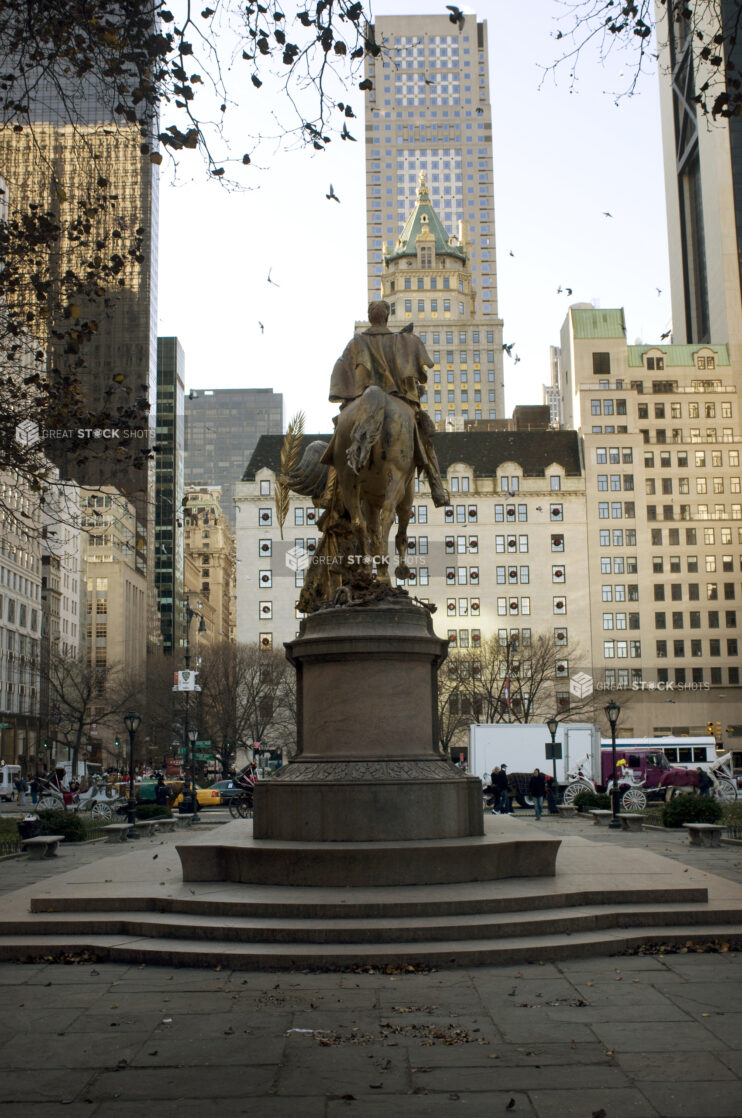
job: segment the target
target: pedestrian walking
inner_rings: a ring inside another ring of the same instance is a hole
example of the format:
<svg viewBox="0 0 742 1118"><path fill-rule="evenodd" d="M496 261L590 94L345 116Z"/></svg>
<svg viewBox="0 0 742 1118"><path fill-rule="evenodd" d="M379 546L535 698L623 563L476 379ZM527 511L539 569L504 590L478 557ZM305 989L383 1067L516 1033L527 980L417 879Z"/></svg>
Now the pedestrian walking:
<svg viewBox="0 0 742 1118"><path fill-rule="evenodd" d="M37 776L35 776L30 783L30 789L32 805L37 805L39 798L40 784Z"/></svg>
<svg viewBox="0 0 742 1118"><path fill-rule="evenodd" d="M502 814L507 814L511 811L509 791L509 784L507 770L507 766L503 763L496 774L495 785L500 794L497 806L495 810Z"/></svg>
<svg viewBox="0 0 742 1118"><path fill-rule="evenodd" d="M529 795L533 800L536 820L540 819L542 814L544 798L546 794L546 783L545 776L536 767L529 782Z"/></svg>

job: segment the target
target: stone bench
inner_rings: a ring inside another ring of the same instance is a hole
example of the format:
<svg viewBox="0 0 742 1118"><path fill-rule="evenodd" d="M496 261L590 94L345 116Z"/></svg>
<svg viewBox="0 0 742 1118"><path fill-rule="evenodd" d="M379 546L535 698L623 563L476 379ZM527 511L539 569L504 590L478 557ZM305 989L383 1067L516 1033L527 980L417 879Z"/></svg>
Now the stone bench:
<svg viewBox="0 0 742 1118"><path fill-rule="evenodd" d="M197 818L196 813L181 813L173 817L175 820L179 829L191 826Z"/></svg>
<svg viewBox="0 0 742 1118"><path fill-rule="evenodd" d="M110 824L102 828L106 835L106 839L107 843L123 843L126 839L127 834L130 828L129 823L119 823L117 824Z"/></svg>
<svg viewBox="0 0 742 1118"><path fill-rule="evenodd" d="M135 827L146 835L149 836L153 835L157 828L158 820L155 818L152 819L144 820L137 820L135 823Z"/></svg>
<svg viewBox="0 0 742 1118"><path fill-rule="evenodd" d="M643 821L645 817L643 814L635 813L618 813L618 819L620 820L622 830L629 831L639 832L643 830Z"/></svg>
<svg viewBox="0 0 742 1118"><path fill-rule="evenodd" d="M27 839L22 840L22 848L27 851L32 860L39 860L56 856L58 844L64 841L64 836L58 835L42 835Z"/></svg>
<svg viewBox="0 0 742 1118"><path fill-rule="evenodd" d="M564 816L570 817L577 815L577 808L572 804L559 804L557 807L558 814Z"/></svg>
<svg viewBox="0 0 742 1118"><path fill-rule="evenodd" d="M163 817L154 819L156 833L157 831L163 830L170 831L174 830L177 825L177 818L173 816L169 817Z"/></svg>
<svg viewBox="0 0 742 1118"><path fill-rule="evenodd" d="M613 818L613 812L609 809L592 809L589 813L593 818L595 825L606 826L610 824Z"/></svg>
<svg viewBox="0 0 742 1118"><path fill-rule="evenodd" d="M721 835L726 829L723 825L719 825L704 823L684 823L683 826L688 832L690 844L695 846L714 847L720 847L721 843Z"/></svg>

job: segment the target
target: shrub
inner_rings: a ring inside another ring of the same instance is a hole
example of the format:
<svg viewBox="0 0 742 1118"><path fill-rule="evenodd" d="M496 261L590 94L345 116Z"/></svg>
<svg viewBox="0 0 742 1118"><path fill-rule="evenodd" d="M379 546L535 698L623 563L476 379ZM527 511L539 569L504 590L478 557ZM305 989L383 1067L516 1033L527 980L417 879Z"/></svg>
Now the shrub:
<svg viewBox="0 0 742 1118"><path fill-rule="evenodd" d="M138 804L136 810L136 818L142 820L158 818L166 818L171 817L171 812L169 808L163 805L148 803L144 804Z"/></svg>
<svg viewBox="0 0 742 1118"><path fill-rule="evenodd" d="M82 818L75 812L62 809L46 809L38 812L42 825L42 834L62 834L67 842L83 842L87 837L86 827Z"/></svg>
<svg viewBox="0 0 742 1118"><path fill-rule="evenodd" d="M577 793L572 802L580 813L592 809L610 809L611 805L610 796L605 793L597 793L587 790Z"/></svg>
<svg viewBox="0 0 742 1118"><path fill-rule="evenodd" d="M722 818L722 809L719 803L711 797L704 797L693 794L685 794L674 797L664 805L662 813L663 826L670 828L680 828L683 823L703 822L708 823L716 823Z"/></svg>

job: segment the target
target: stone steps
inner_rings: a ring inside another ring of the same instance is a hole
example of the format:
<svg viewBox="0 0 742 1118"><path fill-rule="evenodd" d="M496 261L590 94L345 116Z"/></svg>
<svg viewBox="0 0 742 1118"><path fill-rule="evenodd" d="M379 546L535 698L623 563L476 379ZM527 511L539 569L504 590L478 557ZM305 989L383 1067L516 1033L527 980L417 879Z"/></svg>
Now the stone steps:
<svg viewBox="0 0 742 1118"><path fill-rule="evenodd" d="M528 912L407 917L363 917L328 920L313 918L299 919L223 916L125 911L110 913L40 913L24 918L0 921L0 933L4 938L42 934L84 937L110 936L153 939L264 945L323 945L334 950L354 945L367 951L390 944L457 942L461 949L469 949L471 942L521 939L630 928L652 929L678 922L699 927L710 924L732 926L742 931L739 909L735 907L677 904L668 905L626 904L617 909L599 905L556 908L538 915Z"/></svg>
<svg viewBox="0 0 742 1118"><path fill-rule="evenodd" d="M0 921L0 958L25 960L85 951L100 959L164 965L221 966L244 969L478 965L566 958L577 955L620 953L646 943L701 943L720 938L742 944L742 904L719 897L710 902L705 885L658 882L653 889L625 879L622 885L554 888L554 879L480 882L428 886L327 889L274 886L242 886L229 883L178 885L164 896L146 886L135 889L98 885L31 894L29 911L16 911Z"/></svg>
<svg viewBox="0 0 742 1118"><path fill-rule="evenodd" d="M255 889L229 885L220 889L218 898L211 892L195 896L195 890L180 890L177 896L140 895L118 892L106 893L99 886L94 892L44 896L31 899L30 911L36 913L151 912L250 918L332 920L358 918L364 919L530 912L593 905L600 905L703 903L708 902L708 890L701 886L628 886L594 889L572 889L546 892L539 884L521 883L516 891L512 882L497 882L464 883L444 886L328 889L271 887Z"/></svg>
<svg viewBox="0 0 742 1118"><path fill-rule="evenodd" d="M697 924L659 924L651 929L610 928L605 930L463 942L456 940L426 944L391 942L383 944L302 944L259 943L248 945L222 940L189 941L101 935L42 935L14 936L0 935L0 959L28 962L66 955L78 956L84 952L100 961L179 967L216 967L241 970L314 969L328 970L372 966L386 968L504 965L602 955L622 954L648 944L679 945L717 941L742 944L742 926L714 922L701 926Z"/></svg>

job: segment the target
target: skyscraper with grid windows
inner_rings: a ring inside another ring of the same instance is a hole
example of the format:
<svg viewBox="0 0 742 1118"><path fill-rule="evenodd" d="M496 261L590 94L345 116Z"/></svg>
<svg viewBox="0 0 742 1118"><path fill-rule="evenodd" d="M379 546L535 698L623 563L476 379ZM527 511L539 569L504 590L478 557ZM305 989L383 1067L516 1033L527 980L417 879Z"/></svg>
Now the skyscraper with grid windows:
<svg viewBox="0 0 742 1118"><path fill-rule="evenodd" d="M465 15L462 24L451 22L448 16L378 16L371 30L382 53L366 60L366 77L372 82L366 112L367 251L369 300L381 297L385 246L394 247L416 203L421 172L425 175L430 201L444 228L467 243L467 270L471 273L472 315L491 330L496 341L494 382L502 392L502 322L498 314L495 243L491 115L486 21ZM447 315L441 310L438 326L461 332L453 308Z"/></svg>
<svg viewBox="0 0 742 1118"><path fill-rule="evenodd" d="M459 221L466 221L470 239L472 276L481 315L497 318L491 108L490 104L486 21L478 22L474 16L466 16L462 27L449 21L448 16L378 16L373 25L373 36L383 52L375 58L368 56L365 75L374 83L367 100L366 134L368 273L369 298L378 297L383 241L394 243L414 206L420 171L425 172L433 205L445 228L454 233Z"/></svg>

